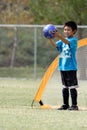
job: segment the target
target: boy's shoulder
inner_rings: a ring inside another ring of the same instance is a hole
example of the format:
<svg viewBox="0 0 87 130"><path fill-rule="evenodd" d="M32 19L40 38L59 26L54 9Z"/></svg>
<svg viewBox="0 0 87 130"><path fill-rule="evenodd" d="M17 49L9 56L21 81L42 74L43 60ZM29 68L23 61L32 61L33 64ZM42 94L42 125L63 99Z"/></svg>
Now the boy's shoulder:
<svg viewBox="0 0 87 130"><path fill-rule="evenodd" d="M76 37L71 37L69 38L66 39L70 41L77 42L78 40L78 38Z"/></svg>
<svg viewBox="0 0 87 130"><path fill-rule="evenodd" d="M79 39L76 37L69 37L66 39Z"/></svg>

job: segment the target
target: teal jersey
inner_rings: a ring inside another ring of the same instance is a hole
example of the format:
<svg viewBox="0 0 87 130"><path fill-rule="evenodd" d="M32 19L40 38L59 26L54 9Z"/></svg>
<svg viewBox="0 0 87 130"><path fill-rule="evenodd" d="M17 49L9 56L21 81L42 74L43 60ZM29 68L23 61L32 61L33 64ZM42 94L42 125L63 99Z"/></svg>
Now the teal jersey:
<svg viewBox="0 0 87 130"><path fill-rule="evenodd" d="M76 57L77 45L78 41L77 38L73 37L69 37L71 38L66 38L69 42L69 44L66 44L60 40L56 42L56 48L58 49L59 53L59 64L58 68L60 71L64 71L77 70L77 62Z"/></svg>

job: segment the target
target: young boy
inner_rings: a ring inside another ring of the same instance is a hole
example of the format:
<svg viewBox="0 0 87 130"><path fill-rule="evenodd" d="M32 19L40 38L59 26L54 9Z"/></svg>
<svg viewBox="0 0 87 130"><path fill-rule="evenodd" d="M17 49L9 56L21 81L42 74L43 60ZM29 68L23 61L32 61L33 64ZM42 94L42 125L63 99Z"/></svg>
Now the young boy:
<svg viewBox="0 0 87 130"><path fill-rule="evenodd" d="M78 87L77 72L77 65L76 56L77 46L77 42L78 42L76 37L74 37L74 33L75 34L77 30L77 26L75 22L73 21L69 21L65 23L64 28L64 33L65 37L64 37L57 31L54 33L54 37L56 37L60 39L60 40L56 42L56 45L55 42L51 39L49 39L51 44L55 47L56 47L59 52L60 56L59 57L59 64L58 68L60 72L61 76L62 84L63 86L62 91L63 101L63 105L59 108L57 109L60 110L78 110L77 101L77 90L76 88ZM73 105L69 106L69 89L70 91L70 92L72 104Z"/></svg>

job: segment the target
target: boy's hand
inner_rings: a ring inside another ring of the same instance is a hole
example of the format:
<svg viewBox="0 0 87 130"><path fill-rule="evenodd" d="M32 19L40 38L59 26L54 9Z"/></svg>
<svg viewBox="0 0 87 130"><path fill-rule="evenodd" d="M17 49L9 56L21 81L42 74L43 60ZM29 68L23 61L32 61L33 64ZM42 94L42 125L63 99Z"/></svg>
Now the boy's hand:
<svg viewBox="0 0 87 130"><path fill-rule="evenodd" d="M60 35L58 31L56 29L56 32L52 33L54 36L54 37L58 37Z"/></svg>
<svg viewBox="0 0 87 130"><path fill-rule="evenodd" d="M59 33L57 30L55 33L55 37L56 37L60 34Z"/></svg>

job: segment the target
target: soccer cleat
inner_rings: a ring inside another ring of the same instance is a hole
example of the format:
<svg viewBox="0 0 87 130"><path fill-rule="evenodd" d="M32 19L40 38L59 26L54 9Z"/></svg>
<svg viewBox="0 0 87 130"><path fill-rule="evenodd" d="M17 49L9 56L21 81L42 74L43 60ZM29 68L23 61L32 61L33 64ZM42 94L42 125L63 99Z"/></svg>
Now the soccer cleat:
<svg viewBox="0 0 87 130"><path fill-rule="evenodd" d="M78 106L74 105L72 105L72 106L67 109L69 110L79 110Z"/></svg>
<svg viewBox="0 0 87 130"><path fill-rule="evenodd" d="M64 105L66 104L63 105L59 108L56 110L65 110L69 109L69 105Z"/></svg>

